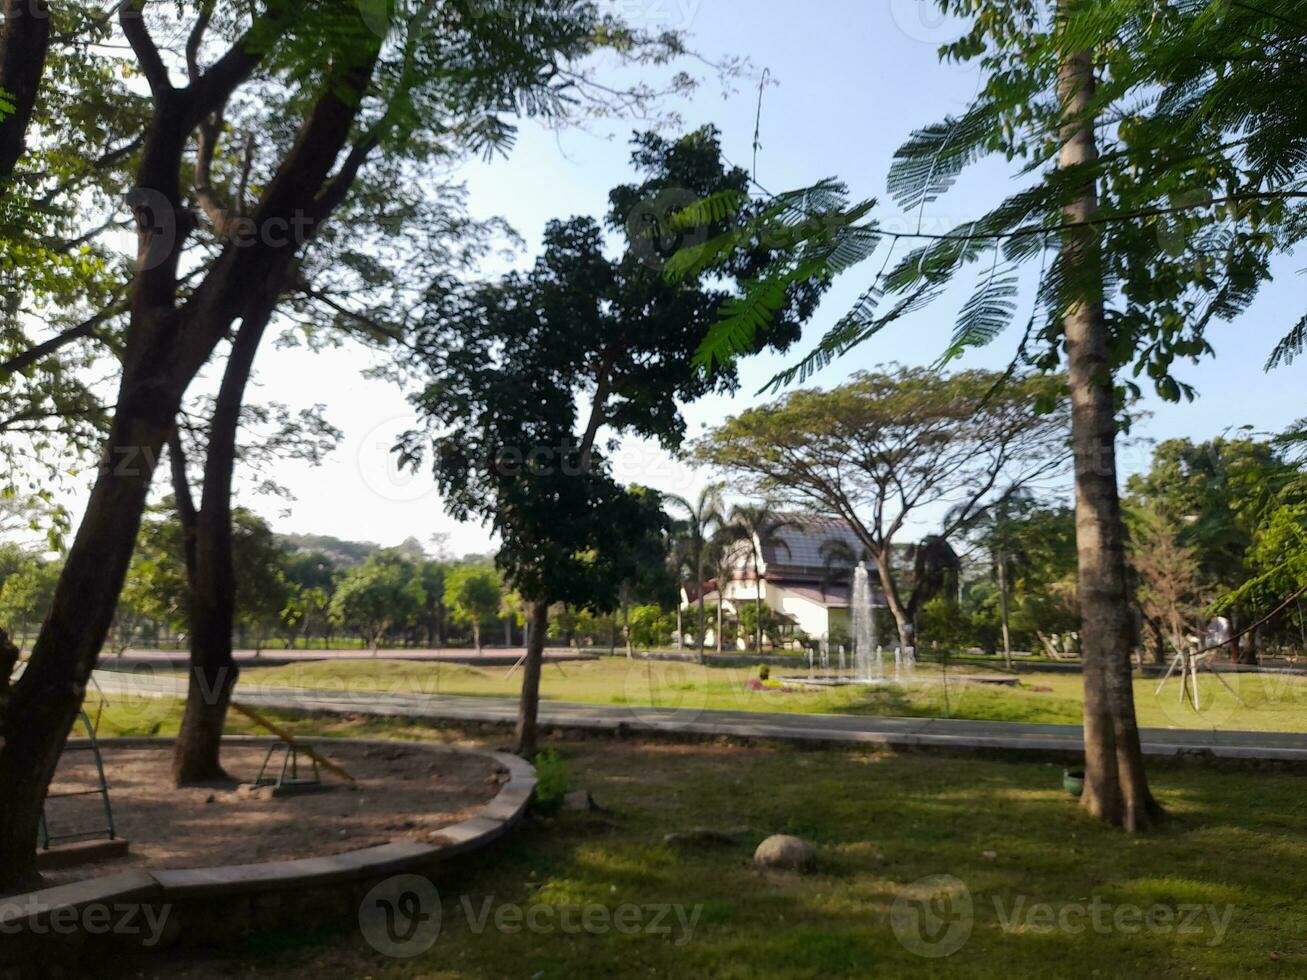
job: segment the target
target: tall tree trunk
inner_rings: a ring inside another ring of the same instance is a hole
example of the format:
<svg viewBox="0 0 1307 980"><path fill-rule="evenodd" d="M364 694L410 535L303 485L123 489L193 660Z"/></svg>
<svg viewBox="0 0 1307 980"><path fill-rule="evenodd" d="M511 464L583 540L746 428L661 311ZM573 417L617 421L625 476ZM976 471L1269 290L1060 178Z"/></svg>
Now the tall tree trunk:
<svg viewBox="0 0 1307 980"><path fill-rule="evenodd" d="M1011 671L1012 665L1012 654L1010 628L1010 619L1008 585L1006 571L1006 556L1000 553L998 557L997 568L997 574L1000 593L1001 620L1003 644L1006 668Z"/></svg>
<svg viewBox="0 0 1307 980"><path fill-rule="evenodd" d="M630 604L628 600L623 600L623 618L625 639L628 659L633 659L633 642L630 624Z"/></svg>
<svg viewBox="0 0 1307 980"><path fill-rule="evenodd" d="M705 663L706 627L705 586L703 561L701 557L697 564L698 596L698 640L697 647L699 664ZM700 551L703 552L703 545L700 543Z"/></svg>
<svg viewBox="0 0 1307 980"><path fill-rule="evenodd" d="M38 823L46 793L110 625L137 534L158 456L173 426L182 394L236 318L274 294L265 290L293 262L299 242L224 248L199 286L181 301L176 270L194 218L181 202L180 172L190 134L201 119L216 111L255 70L267 47L236 50L223 60L225 71L208 75L209 83L177 90L168 81L154 44L130 4L120 10L120 23L147 74L156 105L141 152L136 185L145 189L131 198L138 229L138 256L118 399L100 471L55 590L49 615L36 641L28 668L14 687L0 726L0 801L0 892L35 878L35 846ZM340 152L350 139L361 100L348 94L366 91L375 63L375 49L328 80L282 164L263 192L254 223L308 216L313 220L305 237L311 238L347 192L363 157L326 183ZM266 21L271 38L285 28Z"/></svg>
<svg viewBox="0 0 1307 980"><path fill-rule="evenodd" d="M0 801L0 894L37 881L35 861L38 824L47 791L70 730L80 708L90 675L108 632L131 555L156 462L179 406L180 391L142 380L142 370L130 364L125 368L120 397L101 469L57 585L49 614L35 641L27 668L13 687L0 726Z"/></svg>
<svg viewBox="0 0 1307 980"><path fill-rule="evenodd" d="M723 652L723 638L724 618L722 589L719 581L718 591L717 620L716 651L719 655Z"/></svg>
<svg viewBox="0 0 1307 980"><path fill-rule="evenodd" d="M534 758L537 750L537 724L539 705L539 692L543 661L543 655L548 624L548 604L543 602L535 602L530 605L528 644L524 665L523 682L519 705L519 714L516 731L516 742L517 754L529 760Z"/></svg>
<svg viewBox="0 0 1307 980"><path fill-rule="evenodd" d="M905 650L913 644L912 619L900 596L897 585L890 569L890 548L888 543L874 558L882 588L885 593L888 607L895 621L901 648Z"/></svg>
<svg viewBox="0 0 1307 980"><path fill-rule="evenodd" d="M481 632L481 625L479 621L474 621L472 625L474 636L474 644L476 653L479 657L482 653Z"/></svg>
<svg viewBox="0 0 1307 980"><path fill-rule="evenodd" d="M1147 632L1151 635L1152 644L1144 643L1149 650L1152 663L1162 666L1168 662L1167 649L1167 642L1164 630L1158 622L1145 615L1141 613L1141 618Z"/></svg>
<svg viewBox="0 0 1307 980"><path fill-rule="evenodd" d="M1235 637L1229 644L1231 663L1242 665L1254 665L1258 664L1257 641L1257 630L1243 636L1239 636L1244 627L1244 618L1235 611L1230 614L1231 630Z"/></svg>
<svg viewBox="0 0 1307 980"><path fill-rule="evenodd" d="M1062 258L1072 295L1066 298L1064 317L1072 406L1072 437L1075 462L1077 540L1084 686L1084 733L1086 776L1082 804L1093 815L1131 831L1147 829L1161 814L1146 780L1134 705L1130 656L1130 623L1123 526L1118 489L1115 452L1116 427L1114 390L1096 229L1089 225L1098 207L1096 180L1087 175L1076 198L1064 208L1065 221L1075 226L1064 234ZM1067 170L1092 166L1098 157L1093 118L1089 115L1095 87L1092 53L1085 50L1067 57L1059 70L1059 87L1065 121L1059 166ZM1059 15L1068 11L1064 0Z"/></svg>
<svg viewBox="0 0 1307 980"><path fill-rule="evenodd" d="M0 115L0 197L4 196L7 185L24 152L27 132L38 96L48 50L50 31L50 18L46 0L3 0L3 22L0 26L0 90L13 107L13 111Z"/></svg>
<svg viewBox="0 0 1307 980"><path fill-rule="evenodd" d="M178 786L227 779L220 762L221 740L231 696L239 676L231 645L236 599L231 516L231 496L241 410L256 354L272 312L270 308L257 315L247 316L237 332L228 360L211 419L203 482L202 503L195 521L193 566L190 570L191 652L187 702L174 752L173 777Z"/></svg>

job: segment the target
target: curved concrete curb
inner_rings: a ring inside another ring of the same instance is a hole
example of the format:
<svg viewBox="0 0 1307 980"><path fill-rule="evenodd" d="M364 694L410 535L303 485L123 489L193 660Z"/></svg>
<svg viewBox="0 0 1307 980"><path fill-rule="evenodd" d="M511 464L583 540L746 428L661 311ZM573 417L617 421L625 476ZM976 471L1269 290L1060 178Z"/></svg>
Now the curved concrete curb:
<svg viewBox="0 0 1307 980"><path fill-rule="evenodd" d="M27 931L48 935L55 921L81 922L87 908L109 908L246 898L259 895L355 884L414 871L491 844L523 819L537 783L534 766L511 754L424 743L371 739L317 739L316 744L332 743L393 748L399 746L438 752L464 753L485 757L507 770L509 777L493 800L473 817L440 830L433 844L404 840L330 856L263 863L177 870L133 871L99 877L0 899L0 933L11 935ZM174 739L133 737L101 740L102 748L167 747ZM223 741L238 744L274 744L278 739L233 735Z"/></svg>

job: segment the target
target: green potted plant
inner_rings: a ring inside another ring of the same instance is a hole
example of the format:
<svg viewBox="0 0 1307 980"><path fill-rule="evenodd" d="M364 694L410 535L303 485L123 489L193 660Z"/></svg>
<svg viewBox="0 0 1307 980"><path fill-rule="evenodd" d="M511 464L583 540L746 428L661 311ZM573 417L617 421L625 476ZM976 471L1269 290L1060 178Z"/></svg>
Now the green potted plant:
<svg viewBox="0 0 1307 980"><path fill-rule="evenodd" d="M1078 798L1083 794L1085 774L1083 769L1065 769L1063 775L1063 787L1068 794Z"/></svg>

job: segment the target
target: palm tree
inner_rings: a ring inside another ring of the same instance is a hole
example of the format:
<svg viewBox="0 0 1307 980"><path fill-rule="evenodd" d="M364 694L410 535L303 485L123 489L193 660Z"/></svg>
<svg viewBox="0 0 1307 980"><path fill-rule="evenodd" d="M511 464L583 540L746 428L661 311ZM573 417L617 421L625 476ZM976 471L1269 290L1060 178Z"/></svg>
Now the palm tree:
<svg viewBox="0 0 1307 980"><path fill-rule="evenodd" d="M688 543L688 550L693 567L698 595L698 651L700 663L704 658L706 615L704 594L705 568L711 548L710 539L715 528L719 528L725 524L724 507L721 495L723 484L711 484L703 489L694 503L678 495L667 495L665 499L685 512L688 518L682 524Z"/></svg>
<svg viewBox="0 0 1307 980"><path fill-rule="evenodd" d="M948 540L943 535L931 534L923 537L920 542L910 548L910 552L913 565L913 587L908 606L909 617L914 626L921 607L937 596L944 595L958 596L962 569L961 559Z"/></svg>
<svg viewBox="0 0 1307 980"><path fill-rule="evenodd" d="M724 528L727 539L737 543L747 543L755 575L756 591L755 600L757 652L762 652L763 626L761 609L763 604L762 551L769 547L783 550L788 554L790 549L779 533L783 530L797 526L797 522L780 516L771 504L766 502L756 505L738 505L732 509L729 520Z"/></svg>
<svg viewBox="0 0 1307 980"><path fill-rule="evenodd" d="M1037 505L1033 493L1023 485L1014 484L1006 488L996 500L981 511L973 518L968 529L979 539L991 556L999 591L1002 634L1006 669L1012 669L1012 653L1010 619L1014 566L1021 565L1024 559L1013 527Z"/></svg>
<svg viewBox="0 0 1307 980"><path fill-rule="evenodd" d="M685 522L675 522L666 559L666 565L676 584L676 647L679 652L683 645L683 614L680 594L682 585L687 575L693 575L696 567L694 540Z"/></svg>
<svg viewBox="0 0 1307 980"><path fill-rule="evenodd" d="M716 652L720 655L723 651L724 611L724 599L723 584L731 575L733 568L733 558L736 550L735 539L731 537L728 526L724 522L707 543L708 559L712 566L717 587L716 636Z"/></svg>

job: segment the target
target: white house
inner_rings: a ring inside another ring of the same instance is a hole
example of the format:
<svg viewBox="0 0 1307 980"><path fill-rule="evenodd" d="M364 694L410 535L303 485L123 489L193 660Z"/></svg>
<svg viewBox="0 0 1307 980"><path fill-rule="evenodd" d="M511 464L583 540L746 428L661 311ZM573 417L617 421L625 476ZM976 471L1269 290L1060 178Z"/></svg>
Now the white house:
<svg viewBox="0 0 1307 980"><path fill-rule="evenodd" d="M838 518L803 514L777 515L792 525L777 532L778 543L751 548L747 542L739 542L732 555L730 576L721 582L711 580L704 584L706 605L714 606L720 601L727 618L736 620L740 607L753 605L761 577L763 601L783 620L786 635L797 640L800 633L814 640L837 631L847 633L850 624L849 601L854 567L865 549L846 521ZM682 595L687 625L693 622L691 609L698 606L698 591L694 582L684 585ZM873 606L886 608L883 592L873 585ZM761 566L754 568L754 550L761 551ZM715 618L710 617L709 630L715 625Z"/></svg>

